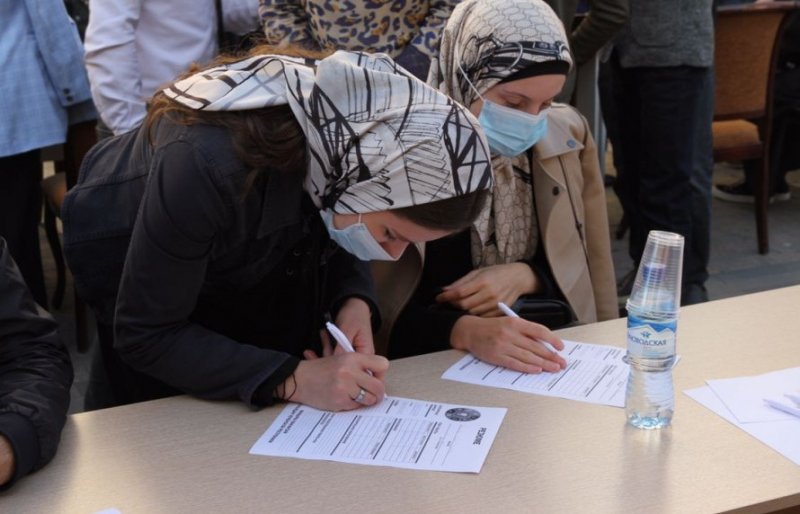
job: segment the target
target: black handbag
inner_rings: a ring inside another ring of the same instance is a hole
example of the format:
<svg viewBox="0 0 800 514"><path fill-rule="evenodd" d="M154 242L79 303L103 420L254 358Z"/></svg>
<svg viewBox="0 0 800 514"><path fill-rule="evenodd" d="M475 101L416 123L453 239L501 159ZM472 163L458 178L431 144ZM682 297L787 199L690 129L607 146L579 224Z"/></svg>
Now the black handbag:
<svg viewBox="0 0 800 514"><path fill-rule="evenodd" d="M560 300L544 298L526 297L521 297L515 303L513 308L521 318L543 325L551 329L556 329L576 325L578 321L573 309L565 302Z"/></svg>

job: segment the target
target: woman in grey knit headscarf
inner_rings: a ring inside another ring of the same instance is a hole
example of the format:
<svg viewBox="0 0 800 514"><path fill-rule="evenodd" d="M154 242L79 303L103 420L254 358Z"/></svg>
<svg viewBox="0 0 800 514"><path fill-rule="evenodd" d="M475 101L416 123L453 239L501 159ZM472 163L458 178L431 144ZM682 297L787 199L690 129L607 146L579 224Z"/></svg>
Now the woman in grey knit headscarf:
<svg viewBox="0 0 800 514"><path fill-rule="evenodd" d="M470 109L485 132L490 147L495 178L492 196L469 231L443 242L426 244L418 288L400 316L391 337L390 356L402 356L437 349L428 344L415 346L407 341L423 340L470 351L483 360L525 372L556 371L566 363L537 340L549 340L559 349L560 340L540 324L500 317L498 301L513 306L528 320L550 323L551 328L570 321L570 307L577 321L589 322L616 317L616 299L604 194L594 142L583 117L569 106L552 103L564 85L572 60L563 26L548 5L540 0L466 0L457 6L442 35L440 53L432 63L428 83ZM538 316L542 300L563 302L558 316L548 320ZM415 327L423 327L433 334L424 339Z"/></svg>
<svg viewBox="0 0 800 514"><path fill-rule="evenodd" d="M514 173L514 166L523 170L530 169L527 152L544 134L547 126L547 115L554 96L561 91L572 62L563 25L545 2L525 0L505 0L492 2L472 0L462 3L454 13L444 31L439 56L433 61L428 83L474 111L487 135L492 151L496 182L494 190L495 202L487 204L475 226L472 257L474 266L502 264L532 257L536 247L535 217L530 177ZM512 125L505 125L504 117L514 120Z"/></svg>

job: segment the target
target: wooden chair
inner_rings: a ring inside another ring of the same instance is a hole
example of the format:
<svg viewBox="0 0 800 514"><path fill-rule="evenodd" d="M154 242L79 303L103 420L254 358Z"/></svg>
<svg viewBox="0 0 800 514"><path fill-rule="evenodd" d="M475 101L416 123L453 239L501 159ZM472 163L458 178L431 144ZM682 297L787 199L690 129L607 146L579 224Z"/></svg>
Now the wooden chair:
<svg viewBox="0 0 800 514"><path fill-rule="evenodd" d="M789 14L800 6L798 1L772 2L719 8L715 39L715 73L716 77L715 108L713 128L714 150L714 162L756 160L757 177L755 193L755 214L759 254L766 254L769 249L768 232L769 152L772 136L772 83L777 63L778 47L785 23Z"/></svg>
<svg viewBox="0 0 800 514"><path fill-rule="evenodd" d="M57 282L51 304L56 308L60 307L64 297L66 268L60 241L56 227L56 218L60 216L61 206L68 189L77 183L79 168L86 153L96 141L94 120L73 125L69 128L66 141L63 147L63 160L56 162L56 173L42 181L41 185L43 193L45 207L44 224L46 236L56 264L57 276ZM88 314L85 303L75 294L74 302L76 333L76 344L79 351L84 352L88 349L89 343Z"/></svg>

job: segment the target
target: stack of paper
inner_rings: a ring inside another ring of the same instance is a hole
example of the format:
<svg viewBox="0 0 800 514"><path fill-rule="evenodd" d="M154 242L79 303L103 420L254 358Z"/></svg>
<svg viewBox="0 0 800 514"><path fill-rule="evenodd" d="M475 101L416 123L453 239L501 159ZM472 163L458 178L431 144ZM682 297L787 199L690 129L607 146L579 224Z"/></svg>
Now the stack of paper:
<svg viewBox="0 0 800 514"><path fill-rule="evenodd" d="M791 413L796 406L791 398L800 393L800 368L791 368L755 376L710 380L706 380L707 386L683 392L690 397L782 454L800 466L800 417ZM771 406L771 402L787 407L782 409Z"/></svg>

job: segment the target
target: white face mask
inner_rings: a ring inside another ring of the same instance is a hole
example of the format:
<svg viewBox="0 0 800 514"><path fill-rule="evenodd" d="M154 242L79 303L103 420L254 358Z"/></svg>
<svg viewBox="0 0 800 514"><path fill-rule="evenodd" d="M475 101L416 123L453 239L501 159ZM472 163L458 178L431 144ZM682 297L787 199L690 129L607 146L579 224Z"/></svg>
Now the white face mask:
<svg viewBox="0 0 800 514"><path fill-rule="evenodd" d="M374 238L369 231L366 225L361 222L361 213L356 223L342 229L335 228L333 220L333 212L330 210L321 210L320 215L325 225L332 240L343 249L363 261L377 260L390 261L395 261L398 259L391 256Z"/></svg>

